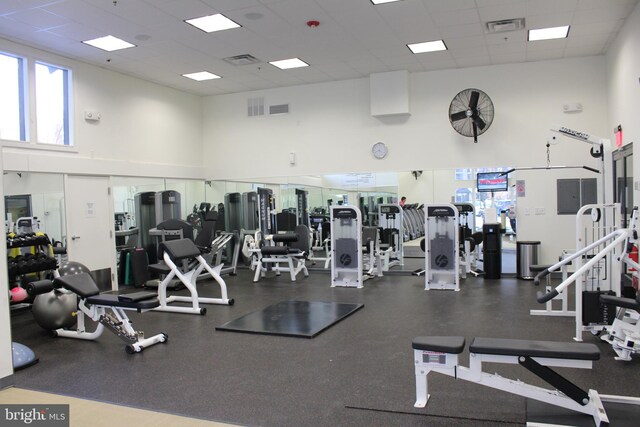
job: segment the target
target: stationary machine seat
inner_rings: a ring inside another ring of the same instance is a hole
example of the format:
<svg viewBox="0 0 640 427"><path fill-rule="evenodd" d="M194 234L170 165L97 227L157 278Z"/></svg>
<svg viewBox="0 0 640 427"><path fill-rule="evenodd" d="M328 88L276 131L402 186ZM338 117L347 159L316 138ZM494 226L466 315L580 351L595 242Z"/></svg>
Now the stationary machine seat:
<svg viewBox="0 0 640 427"><path fill-rule="evenodd" d="M166 241L161 244L165 252L168 253L172 260L175 262L187 259L195 258L201 255L201 251L195 244L192 240L188 239L180 239L178 240Z"/></svg>
<svg viewBox="0 0 640 427"><path fill-rule="evenodd" d="M440 352L454 354L459 354L463 352L465 345L465 338L460 336L424 336L422 337L417 337L413 340L412 347L414 350L418 350Z"/></svg>
<svg viewBox="0 0 640 427"><path fill-rule="evenodd" d="M78 295L84 299L100 294L100 291L90 274L86 273L82 273L79 274L56 277L53 282L54 287L61 287L69 290Z"/></svg>
<svg viewBox="0 0 640 427"><path fill-rule="evenodd" d="M590 360L590 361L599 360L600 354L598 348L594 344L588 343L573 343L527 340L492 338L474 338L469 347L470 353L495 355L516 356L537 357L557 359Z"/></svg>
<svg viewBox="0 0 640 427"><path fill-rule="evenodd" d="M139 310L149 310L158 307L160 304L156 294L147 292L138 292L139 296L131 294L120 295L108 294L103 294L89 297L85 300L89 304L99 305L104 306L125 308Z"/></svg>

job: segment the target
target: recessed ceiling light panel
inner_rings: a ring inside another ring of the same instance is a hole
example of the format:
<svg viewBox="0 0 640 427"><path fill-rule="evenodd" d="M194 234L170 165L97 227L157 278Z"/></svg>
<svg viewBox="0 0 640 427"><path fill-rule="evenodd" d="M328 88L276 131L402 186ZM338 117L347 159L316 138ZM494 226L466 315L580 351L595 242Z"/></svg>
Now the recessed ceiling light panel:
<svg viewBox="0 0 640 427"><path fill-rule="evenodd" d="M536 29L529 30L528 35L528 40L531 41L547 40L564 38L568 37L570 26L561 26L559 27L555 27Z"/></svg>
<svg viewBox="0 0 640 427"><path fill-rule="evenodd" d="M136 45L132 44L113 36L110 35L90 40L82 41L82 43L107 51L111 52L112 51L135 47Z"/></svg>
<svg viewBox="0 0 640 427"><path fill-rule="evenodd" d="M270 61L269 63L281 69L287 69L303 67L307 67L309 64L306 63L298 58L293 58L289 59L274 61Z"/></svg>
<svg viewBox="0 0 640 427"><path fill-rule="evenodd" d="M371 2L375 5L381 4L394 2L398 1L402 1L400 0L371 0Z"/></svg>
<svg viewBox="0 0 640 427"><path fill-rule="evenodd" d="M432 41L412 44L406 45L414 54L441 51L448 50L443 40Z"/></svg>
<svg viewBox="0 0 640 427"><path fill-rule="evenodd" d="M185 22L198 28L208 33L229 29L241 27L240 25L228 18L221 14L212 15L186 20Z"/></svg>
<svg viewBox="0 0 640 427"><path fill-rule="evenodd" d="M184 74L182 76L198 81L202 81L221 78L221 77L212 73L205 71L201 71L203 72L199 72Z"/></svg>

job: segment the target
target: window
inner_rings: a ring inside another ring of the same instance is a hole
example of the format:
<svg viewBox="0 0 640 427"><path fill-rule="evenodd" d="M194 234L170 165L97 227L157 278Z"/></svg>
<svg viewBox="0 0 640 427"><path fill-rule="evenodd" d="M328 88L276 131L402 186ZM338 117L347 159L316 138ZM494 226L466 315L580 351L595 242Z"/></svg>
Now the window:
<svg viewBox="0 0 640 427"><path fill-rule="evenodd" d="M35 64L36 117L38 142L56 145L71 145L69 127L69 101L70 95L69 91L70 71L66 69L51 65L39 62Z"/></svg>
<svg viewBox="0 0 640 427"><path fill-rule="evenodd" d="M0 53L0 95L0 134L0 139L8 140L23 141L27 140L26 133L26 120L24 76L24 59L7 54Z"/></svg>
<svg viewBox="0 0 640 427"><path fill-rule="evenodd" d="M455 179L458 180L473 180L474 178L473 169L456 169L455 172Z"/></svg>

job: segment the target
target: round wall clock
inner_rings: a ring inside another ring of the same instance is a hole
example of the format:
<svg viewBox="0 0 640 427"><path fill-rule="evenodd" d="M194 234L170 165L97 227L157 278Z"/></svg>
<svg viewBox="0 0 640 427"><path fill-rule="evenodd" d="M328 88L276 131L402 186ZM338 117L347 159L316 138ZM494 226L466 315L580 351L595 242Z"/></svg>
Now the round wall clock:
<svg viewBox="0 0 640 427"><path fill-rule="evenodd" d="M375 158L380 159L381 159L385 158L388 153L388 149L386 145L382 142L376 142L372 147L372 152Z"/></svg>

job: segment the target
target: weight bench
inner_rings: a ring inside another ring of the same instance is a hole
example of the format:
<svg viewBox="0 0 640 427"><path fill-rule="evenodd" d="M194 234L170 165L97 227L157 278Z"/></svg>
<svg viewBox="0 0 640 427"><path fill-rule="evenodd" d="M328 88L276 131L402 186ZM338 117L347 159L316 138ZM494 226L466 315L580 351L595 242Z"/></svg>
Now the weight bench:
<svg viewBox="0 0 640 427"><path fill-rule="evenodd" d="M260 231L256 232L255 240L251 244L253 247L249 251L254 255L252 258L252 267L255 271L254 275L253 282L257 282L266 275L266 271L270 269L278 275L282 272L289 272L291 281L295 283L297 275L302 271L306 278L309 274L305 264L309 251L309 232L307 227L303 225L297 225L295 233L269 235L262 243L273 242L275 245L268 245L264 244L260 247L256 246L261 244Z"/></svg>
<svg viewBox="0 0 640 427"><path fill-rule="evenodd" d="M77 295L80 299L78 305L76 330L64 329L59 329L52 331L55 336L88 340L96 340L106 328L115 334L127 344L125 350L130 354L142 352L145 348L161 342L166 342L168 337L164 332L145 339L143 332L134 329L130 320L126 314L126 310L134 310L140 313L159 306L159 302L154 293L146 292L138 292L120 295L112 294L102 294L90 274L84 273L74 275L60 276L52 280L42 280L28 284L28 292L32 295L43 294L59 288ZM93 332L86 331L85 322L85 316L99 323Z"/></svg>
<svg viewBox="0 0 640 427"><path fill-rule="evenodd" d="M153 310L181 313L206 315L206 308L201 308L199 304L210 304L233 305L235 300L228 298L226 284L220 275L222 264L212 268L203 257L199 249L191 239L180 239L162 242L161 246L163 250L163 259L168 269L167 274L158 286L158 293L159 305ZM206 270L219 285L221 292L221 298L209 298L199 297L196 284L201 273ZM167 287L176 276L190 293L190 296L167 295ZM191 307L183 306L169 306L174 302L181 302L190 303ZM188 266L189 271L183 271L177 264Z"/></svg>
<svg viewBox="0 0 640 427"><path fill-rule="evenodd" d="M605 395L600 395L594 390L584 391L549 367L570 367L591 369L593 361L598 360L600 356L599 350L594 344L490 338L474 338L469 346L470 356L470 367L458 366L458 357L465 349L465 338L457 336L428 336L414 338L413 343L416 384L416 409L425 407L429 398L427 380L428 374L432 371L479 384L588 415L592 417L596 426L610 421L601 402L610 402L640 405L640 398ZM506 378L499 375L482 372L482 362L518 364L534 374L554 388L549 389Z"/></svg>

